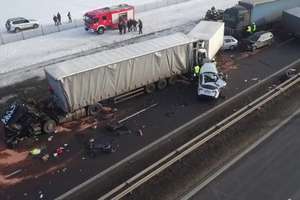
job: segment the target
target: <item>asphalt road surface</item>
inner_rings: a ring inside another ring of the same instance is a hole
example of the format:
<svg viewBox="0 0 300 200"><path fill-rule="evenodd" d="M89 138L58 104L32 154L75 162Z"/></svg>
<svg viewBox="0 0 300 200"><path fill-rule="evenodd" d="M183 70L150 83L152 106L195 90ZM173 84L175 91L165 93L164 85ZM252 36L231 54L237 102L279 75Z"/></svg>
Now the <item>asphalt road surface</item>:
<svg viewBox="0 0 300 200"><path fill-rule="evenodd" d="M296 200L300 199L300 161L299 157L300 153L300 114L292 119L289 123L277 131L269 138L225 172L210 183L191 198L191 200L274 200Z"/></svg>

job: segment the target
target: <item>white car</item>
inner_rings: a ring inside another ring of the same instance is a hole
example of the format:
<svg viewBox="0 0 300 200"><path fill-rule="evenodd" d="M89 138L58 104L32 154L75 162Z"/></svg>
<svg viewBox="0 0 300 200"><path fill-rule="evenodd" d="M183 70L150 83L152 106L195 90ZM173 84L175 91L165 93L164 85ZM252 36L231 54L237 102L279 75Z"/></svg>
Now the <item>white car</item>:
<svg viewBox="0 0 300 200"><path fill-rule="evenodd" d="M238 44L238 40L232 36L224 36L224 40L222 49L225 50L232 50L236 48L237 48Z"/></svg>
<svg viewBox="0 0 300 200"><path fill-rule="evenodd" d="M8 32L16 32L16 33L22 30L28 29L32 29L40 27L39 26L39 22L37 20L31 19L26 19L22 17L17 17L19 18L12 18L7 20L5 25Z"/></svg>
<svg viewBox="0 0 300 200"><path fill-rule="evenodd" d="M215 63L205 63L201 68L199 76L198 91L198 96L201 97L209 97L214 99L218 99L221 91L227 84L223 79L223 77L218 73L217 68Z"/></svg>

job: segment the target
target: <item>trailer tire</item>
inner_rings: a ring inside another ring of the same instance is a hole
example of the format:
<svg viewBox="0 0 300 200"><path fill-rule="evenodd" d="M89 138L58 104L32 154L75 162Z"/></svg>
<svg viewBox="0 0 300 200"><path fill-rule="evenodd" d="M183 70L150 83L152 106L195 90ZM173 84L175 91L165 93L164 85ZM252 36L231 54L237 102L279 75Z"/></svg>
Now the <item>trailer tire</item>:
<svg viewBox="0 0 300 200"><path fill-rule="evenodd" d="M155 84L153 83L151 83L145 86L145 92L149 94L154 92L156 88Z"/></svg>
<svg viewBox="0 0 300 200"><path fill-rule="evenodd" d="M173 76L171 76L168 80L168 84L171 85L175 85L177 80L177 76L175 75Z"/></svg>
<svg viewBox="0 0 300 200"><path fill-rule="evenodd" d="M48 134L54 133L56 129L57 124L56 123L54 120L50 119L49 119L45 121L43 125L43 132L47 133Z"/></svg>
<svg viewBox="0 0 300 200"><path fill-rule="evenodd" d="M157 88L160 90L162 90L166 88L167 86L167 80L165 79L160 79L157 83Z"/></svg>
<svg viewBox="0 0 300 200"><path fill-rule="evenodd" d="M87 110L87 114L90 116L94 116L98 114L100 110L100 106L95 104L96 105L92 105L88 106Z"/></svg>

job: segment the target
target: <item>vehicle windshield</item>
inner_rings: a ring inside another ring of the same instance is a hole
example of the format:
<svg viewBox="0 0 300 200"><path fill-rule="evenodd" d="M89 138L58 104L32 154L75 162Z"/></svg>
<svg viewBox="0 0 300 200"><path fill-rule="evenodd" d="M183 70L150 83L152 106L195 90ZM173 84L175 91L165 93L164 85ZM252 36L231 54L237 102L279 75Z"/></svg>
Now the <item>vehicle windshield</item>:
<svg viewBox="0 0 300 200"><path fill-rule="evenodd" d="M219 89L215 86L211 85L201 85L202 87L203 88L211 90L214 90Z"/></svg>
<svg viewBox="0 0 300 200"><path fill-rule="evenodd" d="M206 72L202 74L203 77L202 82L203 84L212 83L213 83L217 82L218 78L218 76L214 73L210 72Z"/></svg>
<svg viewBox="0 0 300 200"><path fill-rule="evenodd" d="M86 15L85 14L84 19L85 23L91 24L99 22L98 21L98 19L92 16Z"/></svg>

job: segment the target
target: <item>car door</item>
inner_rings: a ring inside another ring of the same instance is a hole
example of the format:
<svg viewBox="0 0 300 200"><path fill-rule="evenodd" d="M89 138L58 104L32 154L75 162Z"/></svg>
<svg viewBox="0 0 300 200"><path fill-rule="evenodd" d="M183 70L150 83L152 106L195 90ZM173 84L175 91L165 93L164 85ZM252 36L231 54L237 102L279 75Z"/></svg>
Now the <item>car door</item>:
<svg viewBox="0 0 300 200"><path fill-rule="evenodd" d="M29 22L29 20L24 19L23 22L23 26L26 28L32 28L33 24L32 26L32 23Z"/></svg>
<svg viewBox="0 0 300 200"><path fill-rule="evenodd" d="M231 41L230 39L224 39L224 45L223 49L226 49L224 50L229 49Z"/></svg>
<svg viewBox="0 0 300 200"><path fill-rule="evenodd" d="M261 35L260 36L257 41L256 43L256 47L259 48L263 46L264 46L264 37L265 39L264 34L263 34Z"/></svg>
<svg viewBox="0 0 300 200"><path fill-rule="evenodd" d="M17 25L15 26L21 29L26 29L25 19L24 21L24 19L20 19L20 20L15 21L15 23L13 24Z"/></svg>

